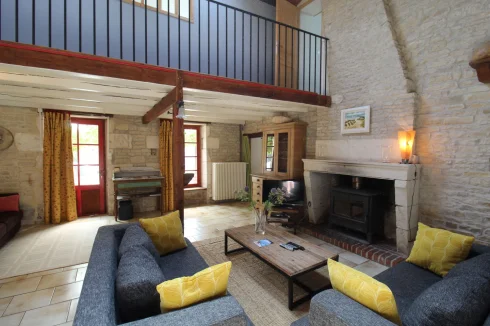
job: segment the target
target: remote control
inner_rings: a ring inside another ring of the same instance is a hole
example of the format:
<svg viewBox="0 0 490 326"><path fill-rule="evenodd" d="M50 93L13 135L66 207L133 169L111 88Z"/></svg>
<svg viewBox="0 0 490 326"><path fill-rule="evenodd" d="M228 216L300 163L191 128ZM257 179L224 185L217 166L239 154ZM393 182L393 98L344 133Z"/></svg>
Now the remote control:
<svg viewBox="0 0 490 326"><path fill-rule="evenodd" d="M294 247L288 244L280 244L281 247L290 251L294 251Z"/></svg>
<svg viewBox="0 0 490 326"><path fill-rule="evenodd" d="M305 250L305 249L304 247L293 242L288 242L288 244L294 247L295 247L300 250Z"/></svg>

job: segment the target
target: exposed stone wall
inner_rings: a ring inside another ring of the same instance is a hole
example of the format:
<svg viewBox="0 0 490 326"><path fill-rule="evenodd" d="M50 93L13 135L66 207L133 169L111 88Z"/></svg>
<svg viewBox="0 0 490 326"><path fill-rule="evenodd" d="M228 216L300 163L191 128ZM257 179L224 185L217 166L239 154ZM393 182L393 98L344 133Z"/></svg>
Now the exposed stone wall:
<svg viewBox="0 0 490 326"><path fill-rule="evenodd" d="M473 51L484 42L490 40L490 5L488 0L461 0L427 1L392 0L392 7L398 26L397 36L405 45L408 68L416 83L416 89L419 97L415 124L417 132L416 141L416 151L423 165L421 187L421 205L420 210L422 221L432 225L475 235L480 242L490 243L490 84L479 83L475 71L468 65Z"/></svg>
<svg viewBox="0 0 490 326"><path fill-rule="evenodd" d="M107 184L108 212L112 215L114 206L113 193L114 189L112 179L114 167L124 168L133 167L146 167L159 168L159 155L158 150L159 144L158 140L159 124L158 119L146 125L142 124L141 117L135 116L116 115L109 119L107 124L109 139L107 153L107 165L106 170L107 176L106 180ZM133 200L134 212L145 212L157 210L158 198L141 198Z"/></svg>
<svg viewBox="0 0 490 326"><path fill-rule="evenodd" d="M36 109L32 109L12 107L0 107L0 126L6 128L11 131L14 137L14 144L8 149L0 152L0 193L6 193L15 192L20 194L20 202L21 208L24 212L23 224L30 224L43 221L43 181L41 128L39 115Z"/></svg>
<svg viewBox="0 0 490 326"><path fill-rule="evenodd" d="M331 109L318 111L316 156L332 156L337 152L328 149L361 144L369 149L356 156L361 160L378 158L369 154L379 150L380 144L393 143L399 130L414 128L417 132L415 153L419 155L422 166L420 212L422 221L434 226L474 234L480 242L490 243L490 168L489 164L490 140L490 86L479 83L475 73L468 65L472 53L482 42L490 40L490 7L487 0L410 1L405 0L323 0L323 33L329 38L328 67L330 91L334 102ZM371 133L357 136L341 136L340 131L340 109L371 105Z"/></svg>

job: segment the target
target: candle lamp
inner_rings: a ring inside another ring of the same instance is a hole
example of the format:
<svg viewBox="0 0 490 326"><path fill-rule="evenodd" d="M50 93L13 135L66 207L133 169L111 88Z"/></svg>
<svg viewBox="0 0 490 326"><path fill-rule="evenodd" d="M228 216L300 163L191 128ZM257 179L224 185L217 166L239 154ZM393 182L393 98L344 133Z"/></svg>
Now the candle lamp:
<svg viewBox="0 0 490 326"><path fill-rule="evenodd" d="M414 142L415 135L415 131L411 130L413 131L399 131L398 134L398 139L400 148L401 158L401 163L404 164L408 164L411 156Z"/></svg>

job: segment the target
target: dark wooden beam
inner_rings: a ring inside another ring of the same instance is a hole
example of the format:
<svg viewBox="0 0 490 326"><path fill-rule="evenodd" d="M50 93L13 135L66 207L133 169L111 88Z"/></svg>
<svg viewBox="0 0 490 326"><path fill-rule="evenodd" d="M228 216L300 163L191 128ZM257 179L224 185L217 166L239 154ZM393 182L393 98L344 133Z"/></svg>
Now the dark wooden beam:
<svg viewBox="0 0 490 326"><path fill-rule="evenodd" d="M179 210L183 228L184 226L184 181L185 165L184 142L184 128L183 126L184 120L177 117L179 109L179 102L183 100L183 81L182 74L179 70L176 75L177 84L176 101L173 105L173 146L173 168L174 190L174 204L176 210Z"/></svg>
<svg viewBox="0 0 490 326"><path fill-rule="evenodd" d="M176 86L176 80L175 75L178 70L174 69L91 55L11 42L0 41L0 63L42 68L124 79ZM315 93L287 88L202 74L185 71L181 71L183 82L183 87L196 89L263 98L322 106L331 106L331 100L329 96L319 95Z"/></svg>
<svg viewBox="0 0 490 326"><path fill-rule="evenodd" d="M166 112L176 103L177 99L177 94L178 90L176 86L165 96L157 103L153 107L153 108L144 115L142 119L143 124L147 124L154 120Z"/></svg>

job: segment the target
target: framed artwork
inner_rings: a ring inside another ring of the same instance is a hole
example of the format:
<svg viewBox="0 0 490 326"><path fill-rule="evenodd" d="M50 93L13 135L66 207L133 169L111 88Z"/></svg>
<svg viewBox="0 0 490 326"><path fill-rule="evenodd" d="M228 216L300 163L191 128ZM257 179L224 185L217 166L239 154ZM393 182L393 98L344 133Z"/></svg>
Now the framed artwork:
<svg viewBox="0 0 490 326"><path fill-rule="evenodd" d="M353 108L349 109L345 109L341 111L341 134L347 134L366 133L370 132L370 106L365 106L361 107Z"/></svg>

